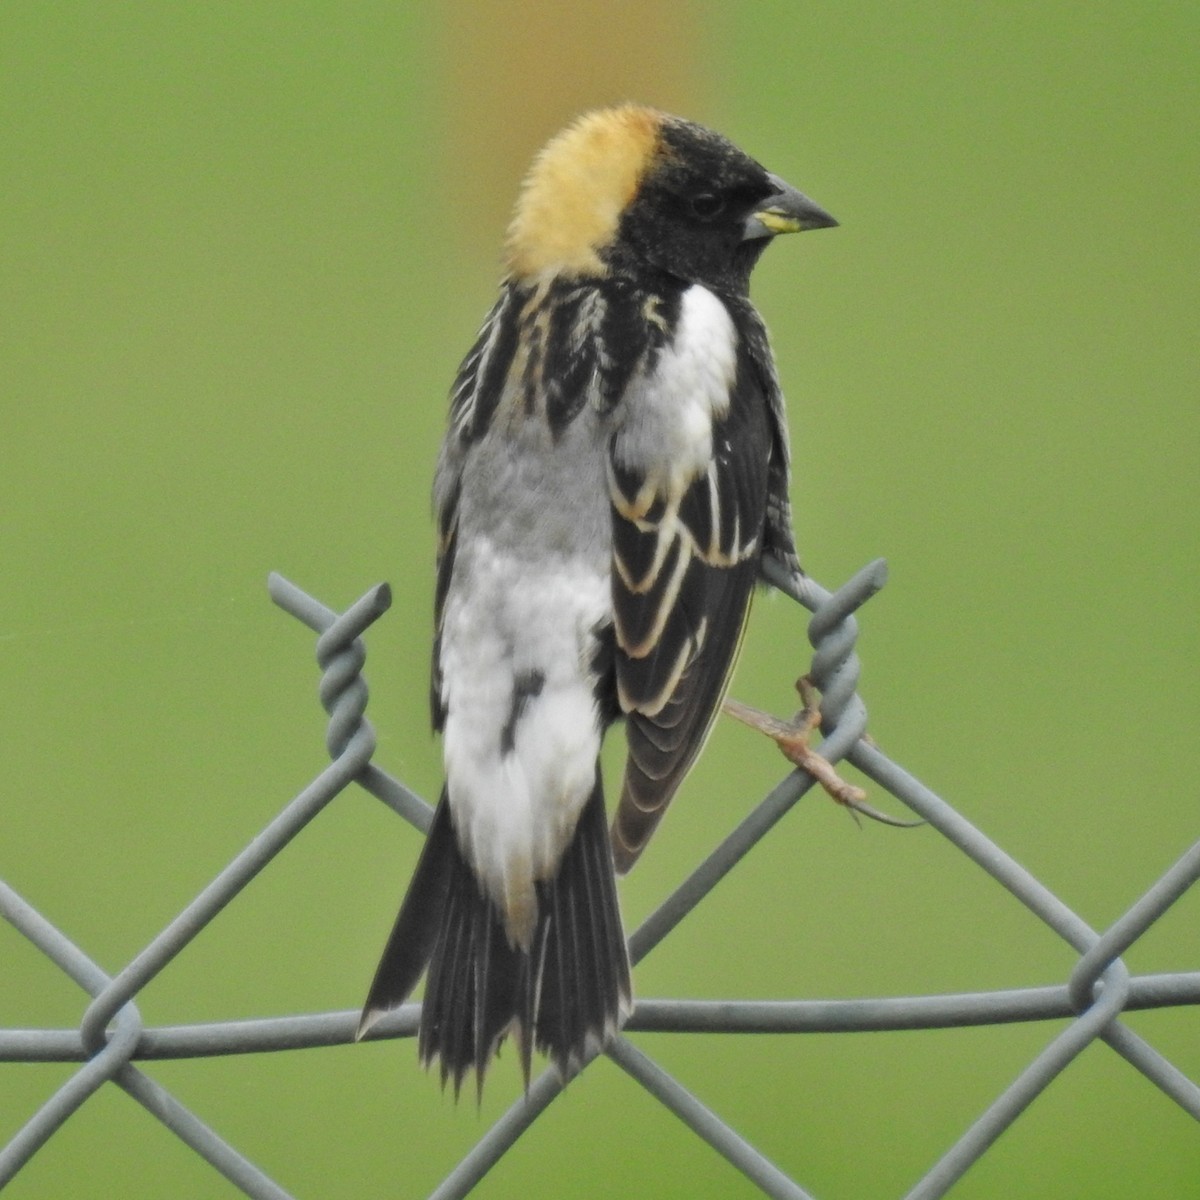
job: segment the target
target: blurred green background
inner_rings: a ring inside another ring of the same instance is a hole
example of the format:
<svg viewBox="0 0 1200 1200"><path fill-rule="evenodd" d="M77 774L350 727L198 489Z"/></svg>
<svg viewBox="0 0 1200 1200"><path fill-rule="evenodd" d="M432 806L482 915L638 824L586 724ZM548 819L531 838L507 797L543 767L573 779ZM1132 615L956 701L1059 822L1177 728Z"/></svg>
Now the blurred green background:
<svg viewBox="0 0 1200 1200"><path fill-rule="evenodd" d="M891 581L861 616L862 691L880 744L965 813L1096 927L1110 923L1198 836L1197 353L1200 8L1181 4L727 4L43 3L11 0L0 9L0 744L0 874L109 971L126 963L326 762L311 635L268 603L264 577L276 568L336 608L386 578L397 602L368 638L379 762L429 797L441 782L426 706L433 549L428 494L449 382L492 298L506 213L533 150L578 109L634 97L715 126L838 215L843 228L773 247L755 277L791 407L798 535L807 569L831 587L878 554L890 559ZM842 997L1062 983L1074 960L1068 948L932 831L864 827L810 795L636 973L642 996ZM636 1041L817 1197L895 1197L910 1187L1057 1029L1056 1025L888 1035L764 1037L636 1036ZM454 1104L418 1069L410 1042L149 1066L149 1071L297 1197L424 1196L520 1091L511 1053L494 1070L481 1110ZM357 1007L418 849L411 830L357 789L339 798L138 999L149 1024ZM955 1198L1200 1196L1200 1136L1193 1121L1105 1047L1094 1046L1048 1090L955 1189ZM575 1082L477 1190L483 1197L752 1196L755 1189L606 1061ZM238 1195L121 1092L107 1088L75 1115L10 1186L12 1199ZM638 922L783 772L774 751L748 731L722 723L656 842L622 889L627 921ZM6 925L0 928L0 1027L73 1026L86 1005L80 992ZM807 656L802 613L776 597L758 603L734 694L782 713ZM1198 968L1200 895L1189 895L1126 956L1135 972ZM8 1139L72 1068L0 1066L0 1141ZM1129 1015L1127 1021L1194 1078L1200 1077L1200 1025L1194 1010Z"/></svg>

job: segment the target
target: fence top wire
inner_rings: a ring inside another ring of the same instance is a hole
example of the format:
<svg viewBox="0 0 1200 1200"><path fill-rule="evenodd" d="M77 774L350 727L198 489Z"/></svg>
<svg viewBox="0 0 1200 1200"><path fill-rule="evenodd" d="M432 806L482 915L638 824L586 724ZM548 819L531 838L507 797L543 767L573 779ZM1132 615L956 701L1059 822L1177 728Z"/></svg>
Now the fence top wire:
<svg viewBox="0 0 1200 1200"><path fill-rule="evenodd" d="M1200 1088L1119 1019L1126 1010L1200 1004L1200 971L1131 977L1120 957L1200 876L1200 841L1191 847L1102 934L952 808L866 738L866 709L858 695L857 610L886 582L886 565L872 562L833 594L769 561L763 574L771 584L813 612L808 631L814 650L810 675L822 693L822 754L832 762L847 760L942 834L1071 946L1080 955L1066 983L1056 986L946 995L810 1001L639 1000L621 1036L604 1051L612 1061L769 1196L803 1200L811 1196L625 1036L636 1032L787 1033L921 1029L1072 1018L906 1195L908 1200L942 1197L1044 1088L1091 1042L1105 1042L1199 1121ZM134 998L351 781L365 788L423 833L432 813L425 801L371 761L376 739L366 712L363 633L392 603L386 584L371 589L339 615L279 575L270 576L272 600L318 634L319 696L329 716L326 743L332 762L170 923L115 976L109 976L23 898L0 880L0 913L93 999L78 1029L0 1030L0 1062L79 1062L83 1064L0 1149L0 1190L88 1098L110 1081L127 1092L248 1197L288 1200L287 1192L135 1065L137 1061L288 1050L352 1042L358 1013L352 1011L145 1029ZM814 784L809 774L795 770L768 794L629 937L634 962L651 952ZM484 1135L432 1194L442 1200L466 1195L561 1091L563 1082L547 1069ZM380 1022L372 1037L410 1037L416 1032L421 1006L410 1002Z"/></svg>

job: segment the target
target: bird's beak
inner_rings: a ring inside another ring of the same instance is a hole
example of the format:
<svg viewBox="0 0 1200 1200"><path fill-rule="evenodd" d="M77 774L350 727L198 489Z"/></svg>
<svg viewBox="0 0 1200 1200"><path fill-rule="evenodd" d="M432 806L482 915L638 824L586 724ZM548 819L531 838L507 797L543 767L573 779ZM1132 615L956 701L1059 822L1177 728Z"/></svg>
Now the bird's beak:
<svg viewBox="0 0 1200 1200"><path fill-rule="evenodd" d="M838 226L837 220L810 199L775 175L769 175L769 182L776 189L745 222L743 240L751 240L787 233Z"/></svg>

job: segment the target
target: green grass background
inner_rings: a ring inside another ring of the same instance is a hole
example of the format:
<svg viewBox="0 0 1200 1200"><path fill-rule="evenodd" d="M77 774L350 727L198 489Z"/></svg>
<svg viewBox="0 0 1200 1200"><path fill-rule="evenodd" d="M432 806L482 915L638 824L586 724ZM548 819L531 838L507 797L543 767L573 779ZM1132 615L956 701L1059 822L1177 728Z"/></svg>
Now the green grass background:
<svg viewBox="0 0 1200 1200"><path fill-rule="evenodd" d="M774 246L755 277L791 407L798 534L807 568L830 587L879 554L891 562L891 582L861 615L862 690L880 744L965 813L1096 927L1110 923L1198 836L1198 650L1197 203L1200 9L1187 4L585 4L575 7L359 3L45 4L19 0L0 9L0 874L109 971L126 963L326 762L311 635L268 603L265 574L276 568L336 608L387 578L396 604L368 638L378 761L429 797L441 781L426 710L432 545L428 493L450 378L492 296L504 216L532 150L573 110L633 95L714 125L837 214L843 228ZM636 972L642 996L841 997L1046 984L1065 980L1073 953L932 831L864 827L810 796ZM636 1041L821 1200L901 1196L1056 1031L1053 1026L884 1035L738 1038L637 1035ZM298 1198L425 1195L520 1091L511 1053L492 1074L481 1110L451 1103L417 1067L410 1042L148 1066L151 1073ZM414 835L367 794L339 797L138 999L152 1025L357 1007L418 849ZM1197 1125L1105 1047L1094 1046L1050 1088L953 1191L957 1198L1200 1196ZM478 1189L483 1197L753 1196L754 1189L606 1061L580 1077ZM122 1093L106 1088L69 1121L8 1189L14 1200L238 1194ZM782 773L782 763L748 731L724 724L622 896L628 922L640 920ZM87 1001L7 925L0 929L0 1027L73 1026ZM782 599L757 604L735 694L783 712L808 654L802 615ZM1200 895L1189 895L1126 956L1134 971L1196 969ZM0 1141L12 1135L72 1068L0 1064ZM1193 1010L1129 1016L1127 1021L1198 1079L1200 1026Z"/></svg>

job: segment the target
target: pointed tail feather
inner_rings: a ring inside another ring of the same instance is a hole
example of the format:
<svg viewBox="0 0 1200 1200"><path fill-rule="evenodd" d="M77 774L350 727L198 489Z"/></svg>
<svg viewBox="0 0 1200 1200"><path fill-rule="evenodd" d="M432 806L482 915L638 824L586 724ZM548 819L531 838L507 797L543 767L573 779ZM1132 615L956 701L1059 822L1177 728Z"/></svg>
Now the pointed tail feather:
<svg viewBox="0 0 1200 1200"><path fill-rule="evenodd" d="M576 1072L590 1054L614 1035L631 1007L629 964L619 911L599 773L555 877L537 884L538 918L529 953L510 944L499 911L484 894L457 844L444 789L425 846L373 982L358 1030L361 1037L383 1013L405 1001L428 968L418 1045L423 1066L438 1060L443 1085L451 1079L457 1096L466 1073L474 1069L480 1088L487 1066L508 1031L513 1030L527 1086L533 1046L548 1055L565 1078Z"/></svg>
<svg viewBox="0 0 1200 1200"><path fill-rule="evenodd" d="M356 1039L361 1039L386 1012L404 1002L415 988L432 954L455 878L455 861L459 856L451 823L446 792L443 788L422 852L372 982L356 1033Z"/></svg>
<svg viewBox="0 0 1200 1200"><path fill-rule="evenodd" d="M613 1038L631 1008L631 991L628 955L617 902L614 870L599 778L554 879L538 886L539 930L533 945L543 947L542 960L537 968L542 981L536 1016L537 1048L549 1056L565 1078L575 1073L591 1053Z"/></svg>

